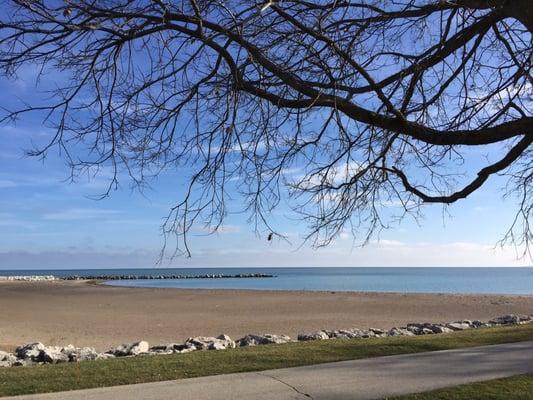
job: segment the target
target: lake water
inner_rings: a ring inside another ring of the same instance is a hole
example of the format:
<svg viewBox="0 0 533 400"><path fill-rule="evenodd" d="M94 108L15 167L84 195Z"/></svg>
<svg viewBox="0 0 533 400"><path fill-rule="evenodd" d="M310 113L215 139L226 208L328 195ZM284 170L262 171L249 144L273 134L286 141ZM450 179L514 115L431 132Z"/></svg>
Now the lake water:
<svg viewBox="0 0 533 400"><path fill-rule="evenodd" d="M124 269L52 270L0 270L0 275L54 275L58 276L75 275L151 274L155 275L174 274L192 275L215 274L263 273L275 275L275 278L213 279L151 280L131 280L108 282L110 284L120 286L227 289L284 290L329 291L409 292L414 293L479 293L502 294L533 294L533 268L516 268L512 267L490 268L434 268L373 267L335 268L189 268L167 269L152 268L140 269Z"/></svg>

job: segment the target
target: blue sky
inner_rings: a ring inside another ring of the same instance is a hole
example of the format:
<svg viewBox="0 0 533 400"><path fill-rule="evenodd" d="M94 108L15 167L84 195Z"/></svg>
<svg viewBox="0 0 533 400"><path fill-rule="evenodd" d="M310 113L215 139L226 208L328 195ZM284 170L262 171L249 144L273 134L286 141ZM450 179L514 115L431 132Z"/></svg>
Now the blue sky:
<svg viewBox="0 0 533 400"><path fill-rule="evenodd" d="M155 264L163 244L160 226L169 209L180 199L184 171L168 171L141 193L131 188L126 178L121 182L121 186L107 198L100 200L93 199L106 190L110 174L105 168L95 176L78 176L75 182L69 181L69 170L57 150L52 150L45 161L25 156L24 151L47 140L52 133L37 117L24 117L18 123L0 126L1 147L0 152L0 269L45 268L88 268L149 267ZM364 248L358 247L348 232L341 234L337 241L327 248L316 250L305 244L300 247L305 229L281 207L273 217L292 244L279 241L268 242L265 237L256 235L247 220L247 215L230 214L221 232L207 236L204 228L198 227L190 234L191 259L179 258L163 261L163 266L209 267L222 266L482 266L529 265L530 259L517 259L514 248L495 248L496 243L512 222L514 207L513 199L502 201L499 178L492 178L485 187L470 198L444 210L439 206L424 207L424 217L420 225L408 219L393 229L386 231ZM0 107L12 107L19 97L27 99L39 96L32 84L33 71L19 73L19 80L0 82ZM474 164L481 163L484 156L482 152L472 152Z"/></svg>

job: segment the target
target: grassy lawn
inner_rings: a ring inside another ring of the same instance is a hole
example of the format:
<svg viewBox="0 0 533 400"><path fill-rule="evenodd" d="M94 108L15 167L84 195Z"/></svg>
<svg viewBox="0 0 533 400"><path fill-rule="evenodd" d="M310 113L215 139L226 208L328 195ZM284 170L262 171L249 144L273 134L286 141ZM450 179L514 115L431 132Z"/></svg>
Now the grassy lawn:
<svg viewBox="0 0 533 400"><path fill-rule="evenodd" d="M514 377L493 380L471 384L462 385L445 389L441 389L423 393L399 397L393 400L484 400L531 400L533 397L533 374L528 374Z"/></svg>
<svg viewBox="0 0 533 400"><path fill-rule="evenodd" d="M0 396L49 392L167 380L222 374L306 365L345 360L366 358L387 355L411 353L469 347L474 346L533 340L533 324L518 326L475 330L437 335L373 339L335 340L293 343L242 348L233 350L198 352L183 354L128 358L67 364L49 365L0 369Z"/></svg>

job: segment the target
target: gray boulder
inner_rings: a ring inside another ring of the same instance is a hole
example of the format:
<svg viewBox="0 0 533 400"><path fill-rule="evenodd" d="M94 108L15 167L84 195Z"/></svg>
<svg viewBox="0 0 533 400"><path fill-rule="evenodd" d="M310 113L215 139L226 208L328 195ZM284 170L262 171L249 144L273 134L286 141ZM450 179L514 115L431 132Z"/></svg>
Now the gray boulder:
<svg viewBox="0 0 533 400"><path fill-rule="evenodd" d="M129 349L129 354L132 355L138 355L142 353L148 352L149 348L149 343L145 341L140 341L138 342L133 344Z"/></svg>
<svg viewBox="0 0 533 400"><path fill-rule="evenodd" d="M498 317L497 317L489 321L489 323L496 325L502 325L521 324L528 323L532 320L531 316L526 315L508 314Z"/></svg>
<svg viewBox="0 0 533 400"><path fill-rule="evenodd" d="M198 350L221 350L231 348L236 348L236 343L228 336L223 334L217 337L196 337L187 339L185 343L186 347L194 348Z"/></svg>
<svg viewBox="0 0 533 400"><path fill-rule="evenodd" d="M374 328L369 328L369 332L370 330L375 336L380 337L384 337L388 334L387 333L385 330Z"/></svg>
<svg viewBox="0 0 533 400"><path fill-rule="evenodd" d="M112 354L106 353L98 353L95 359L96 360L106 360L116 358L116 356Z"/></svg>
<svg viewBox="0 0 533 400"><path fill-rule="evenodd" d="M78 352L79 349L76 347L70 344L61 349L61 352L65 354L70 357L72 355Z"/></svg>
<svg viewBox="0 0 533 400"><path fill-rule="evenodd" d="M7 367L13 366L13 365L17 364L18 360L16 356L12 354L2 351L0 351L0 366Z"/></svg>
<svg viewBox="0 0 533 400"><path fill-rule="evenodd" d="M442 326L437 324L427 323L412 323L407 325L406 329L410 331L416 335L426 335L431 334L442 333Z"/></svg>
<svg viewBox="0 0 533 400"><path fill-rule="evenodd" d="M420 326L417 324L408 324L405 329L414 334L414 335L418 335L421 334L422 326Z"/></svg>
<svg viewBox="0 0 533 400"><path fill-rule="evenodd" d="M37 342L33 343L27 344L17 347L15 351L16 358L22 359L27 361L38 362L43 362L42 352L47 348L41 342Z"/></svg>
<svg viewBox="0 0 533 400"><path fill-rule="evenodd" d="M69 358L68 354L62 352L62 347L50 346L45 348L41 353L42 362L53 364L68 362Z"/></svg>
<svg viewBox="0 0 533 400"><path fill-rule="evenodd" d="M196 351L197 349L194 345L190 344L181 344L174 343L167 345L167 349L172 351L174 353L187 353L192 351Z"/></svg>
<svg viewBox="0 0 533 400"><path fill-rule="evenodd" d="M72 345L67 345L61 349L61 352L67 356L69 360L73 362L78 361L78 355L79 349Z"/></svg>
<svg viewBox="0 0 533 400"><path fill-rule="evenodd" d="M329 335L324 331L317 331L315 332L298 334L298 341L303 341L320 340L324 340L329 339Z"/></svg>
<svg viewBox="0 0 533 400"><path fill-rule="evenodd" d="M109 351L108 353L113 355L117 357L131 356L135 356L149 351L149 343L145 341L140 341L130 344L123 344Z"/></svg>
<svg viewBox="0 0 533 400"><path fill-rule="evenodd" d="M72 345L65 346L60 351L68 356L70 362L89 361L96 360L99 354L94 348L88 347L78 348Z"/></svg>
<svg viewBox="0 0 533 400"><path fill-rule="evenodd" d="M435 333L433 329L432 330L433 325L428 323L422 323L420 324L416 323L412 323L407 325L406 329L416 335L424 335L433 334Z"/></svg>
<svg viewBox="0 0 533 400"><path fill-rule="evenodd" d="M173 348L175 344L161 344L163 345L158 345L150 347L149 352L151 354L172 354L174 353Z"/></svg>
<svg viewBox="0 0 533 400"><path fill-rule="evenodd" d="M9 361L14 358L15 359L17 358L12 354L7 352L1 351L0 352L0 361Z"/></svg>
<svg viewBox="0 0 533 400"><path fill-rule="evenodd" d="M393 328L387 332L387 336L393 337L402 336L415 336L415 334L405 328L397 328L395 327Z"/></svg>
<svg viewBox="0 0 533 400"><path fill-rule="evenodd" d="M436 324L434 325L432 325L431 329L432 329L434 333L439 334L445 333L449 333L453 332L453 330L445 326Z"/></svg>
<svg viewBox="0 0 533 400"><path fill-rule="evenodd" d="M260 345L273 344L280 344L287 343L292 341L290 337L286 335L278 335L270 334L256 335L250 334L236 341L236 344L240 347Z"/></svg>
<svg viewBox="0 0 533 400"><path fill-rule="evenodd" d="M185 343L186 348L187 347L192 347L197 349L198 350L207 350L208 346L217 338L211 337L194 337L192 338L188 338Z"/></svg>
<svg viewBox="0 0 533 400"><path fill-rule="evenodd" d="M446 327L452 330L453 331L461 331L469 329L471 329L471 325L466 321L459 321L455 322L446 324Z"/></svg>
<svg viewBox="0 0 533 400"><path fill-rule="evenodd" d="M354 329L350 329L331 331L323 331L327 333L329 338L340 339L350 339L363 338L365 332L359 329L355 328Z"/></svg>
<svg viewBox="0 0 533 400"><path fill-rule="evenodd" d="M99 354L94 348L86 347L82 348L80 348L76 355L77 356L76 361L86 361L95 360L98 358Z"/></svg>
<svg viewBox="0 0 533 400"><path fill-rule="evenodd" d="M353 329L340 331L341 333L346 334L348 334L347 333L352 335L352 338L369 338L378 336L375 331L374 329L363 330L356 328Z"/></svg>

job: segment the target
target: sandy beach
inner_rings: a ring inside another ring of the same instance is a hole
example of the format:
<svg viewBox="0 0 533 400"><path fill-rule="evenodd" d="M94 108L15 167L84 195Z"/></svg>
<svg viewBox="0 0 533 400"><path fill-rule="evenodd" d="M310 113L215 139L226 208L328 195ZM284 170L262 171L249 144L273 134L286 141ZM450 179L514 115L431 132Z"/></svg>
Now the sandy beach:
<svg viewBox="0 0 533 400"><path fill-rule="evenodd" d="M210 336L225 333L237 338L248 333L278 333L293 336L300 332L318 329L367 328L389 328L411 322L447 322L459 319L476 319L485 320L507 313L533 313L533 296L413 294L336 292L305 292L147 288L129 288L98 285L81 282L4 282L0 283L0 348L9 349L26 342L39 341L51 345L93 346L100 350L105 350L120 343L143 339L155 344L181 340L198 335Z"/></svg>

